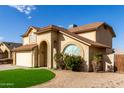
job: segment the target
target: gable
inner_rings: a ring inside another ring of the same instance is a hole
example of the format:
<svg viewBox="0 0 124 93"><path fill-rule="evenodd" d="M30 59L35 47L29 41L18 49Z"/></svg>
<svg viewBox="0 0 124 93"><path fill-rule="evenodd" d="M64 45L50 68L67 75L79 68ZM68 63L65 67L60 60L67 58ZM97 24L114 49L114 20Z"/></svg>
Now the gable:
<svg viewBox="0 0 124 93"><path fill-rule="evenodd" d="M32 34L33 33L37 32L39 28L40 29L41 28L35 27L31 26L33 27L29 27L27 31L22 35L23 38L28 36Z"/></svg>

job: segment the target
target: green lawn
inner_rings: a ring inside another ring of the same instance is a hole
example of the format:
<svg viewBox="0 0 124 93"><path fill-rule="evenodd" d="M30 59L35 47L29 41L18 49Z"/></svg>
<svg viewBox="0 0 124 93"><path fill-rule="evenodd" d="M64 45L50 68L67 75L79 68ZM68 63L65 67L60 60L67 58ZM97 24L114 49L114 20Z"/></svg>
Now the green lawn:
<svg viewBox="0 0 124 93"><path fill-rule="evenodd" d="M38 84L46 82L50 80L55 77L55 74L52 72L48 70L44 69L13 69L15 70L10 70L0 71L0 88L23 88L32 86Z"/></svg>

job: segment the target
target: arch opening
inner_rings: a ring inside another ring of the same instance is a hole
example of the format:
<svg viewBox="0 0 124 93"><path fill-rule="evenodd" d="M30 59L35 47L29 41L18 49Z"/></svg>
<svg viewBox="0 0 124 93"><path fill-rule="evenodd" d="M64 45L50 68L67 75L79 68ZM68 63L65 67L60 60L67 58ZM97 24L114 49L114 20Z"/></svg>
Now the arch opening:
<svg viewBox="0 0 124 93"><path fill-rule="evenodd" d="M48 49L46 41L42 41L44 42L41 42L40 47L40 67L47 67L47 47Z"/></svg>

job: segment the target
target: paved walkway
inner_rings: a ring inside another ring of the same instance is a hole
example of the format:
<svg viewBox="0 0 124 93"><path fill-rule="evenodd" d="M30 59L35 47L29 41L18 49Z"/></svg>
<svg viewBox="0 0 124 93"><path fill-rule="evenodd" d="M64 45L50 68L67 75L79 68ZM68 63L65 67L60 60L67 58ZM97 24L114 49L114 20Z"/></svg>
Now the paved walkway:
<svg viewBox="0 0 124 93"><path fill-rule="evenodd" d="M17 66L10 64L2 64L4 65L0 65L0 70L5 70L14 69L21 68L25 68L23 67Z"/></svg>
<svg viewBox="0 0 124 93"><path fill-rule="evenodd" d="M47 82L43 84L40 84L32 87L37 88L45 88L43 87L48 88L96 88L94 87L99 88L109 88L120 87L124 87L124 74L114 73L94 73L88 72L90 73L86 72L75 72L64 70L62 71L54 71L52 72L56 73L56 77L50 81Z"/></svg>

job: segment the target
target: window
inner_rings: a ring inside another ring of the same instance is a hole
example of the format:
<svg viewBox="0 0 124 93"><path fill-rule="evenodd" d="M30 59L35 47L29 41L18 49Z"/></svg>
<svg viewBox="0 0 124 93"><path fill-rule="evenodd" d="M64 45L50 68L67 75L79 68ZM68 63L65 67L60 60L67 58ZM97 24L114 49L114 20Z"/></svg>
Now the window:
<svg viewBox="0 0 124 93"><path fill-rule="evenodd" d="M64 53L65 54L74 55L79 56L80 54L80 48L79 48L75 45L73 44L68 45L66 48L65 46Z"/></svg>
<svg viewBox="0 0 124 93"><path fill-rule="evenodd" d="M34 35L30 35L29 38L30 43L32 43L36 42L36 35L32 34Z"/></svg>

